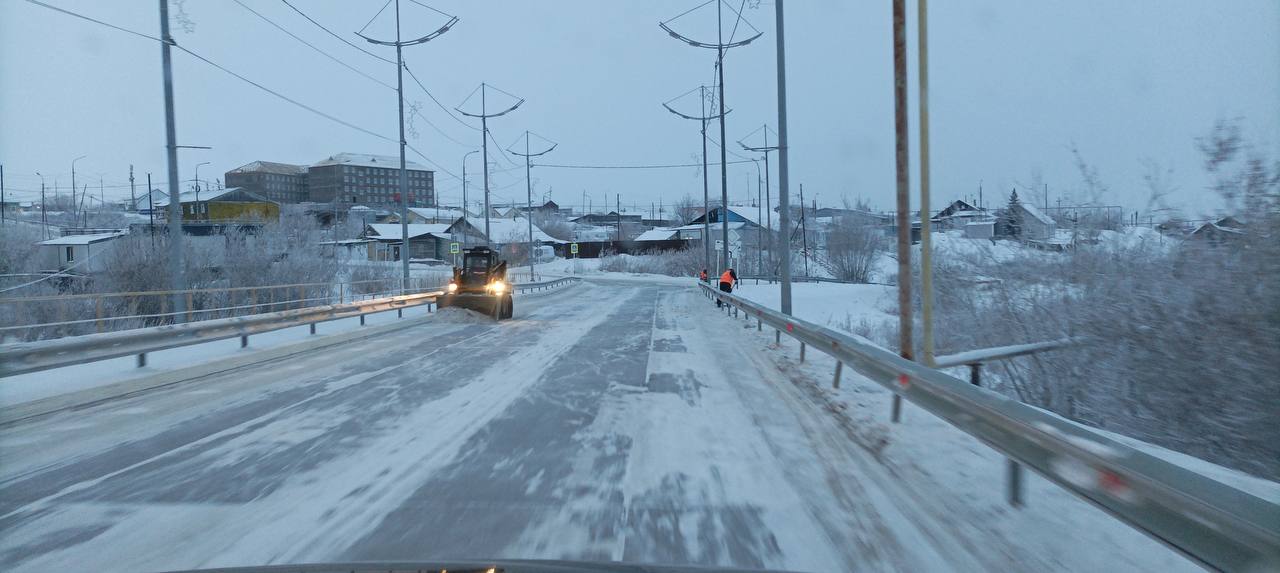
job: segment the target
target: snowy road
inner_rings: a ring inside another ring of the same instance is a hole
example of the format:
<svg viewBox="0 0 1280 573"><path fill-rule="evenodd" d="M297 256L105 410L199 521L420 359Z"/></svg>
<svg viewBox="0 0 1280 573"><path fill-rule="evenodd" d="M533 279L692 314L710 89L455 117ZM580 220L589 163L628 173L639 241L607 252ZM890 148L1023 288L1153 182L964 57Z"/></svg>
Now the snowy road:
<svg viewBox="0 0 1280 573"><path fill-rule="evenodd" d="M635 283L596 283L518 300L515 320L497 325L454 312L419 327L165 388L0 430L0 567L7 570L92 569L129 571L315 561L521 557L707 564L803 570L1037 570L1071 568L1071 559L1021 548L998 528L984 527L908 486L853 440L820 401L782 373L763 335L718 313L690 286Z"/></svg>

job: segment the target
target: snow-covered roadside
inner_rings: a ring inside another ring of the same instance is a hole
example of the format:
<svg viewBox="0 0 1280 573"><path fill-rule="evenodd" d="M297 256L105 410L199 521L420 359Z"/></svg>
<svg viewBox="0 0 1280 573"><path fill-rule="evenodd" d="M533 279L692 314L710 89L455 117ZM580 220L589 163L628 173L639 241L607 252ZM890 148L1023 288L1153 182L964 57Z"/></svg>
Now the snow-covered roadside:
<svg viewBox="0 0 1280 573"><path fill-rule="evenodd" d="M822 284L793 283L793 314L807 321L856 334L857 327L864 323L895 321L894 287L876 285ZM932 415L920 412L928 421L921 427L908 424L893 426L894 433L905 439L899 449L913 450L913 454L927 462L910 461L944 475L951 468L971 467L975 458L971 454L966 461L955 459L958 454L979 453L983 458L999 459L994 452ZM1274 503L1280 503L1280 483L1256 477L1197 458L1125 436L1091 428L1147 453ZM840 391L821 389L831 402L831 409L840 413L856 425L887 428L883 423L889 409L889 393L880 386L855 375L851 383L846 371L845 387ZM749 281L737 291L743 297L773 308L779 308L780 293L778 284L753 285ZM829 382L835 362L823 355L803 365L805 371ZM961 367L946 370L954 376L964 377L967 371ZM998 476L995 469L983 467L982 472ZM1061 491L1053 485L1041 480L1045 488ZM971 469L975 475L982 473L977 469Z"/></svg>
<svg viewBox="0 0 1280 573"><path fill-rule="evenodd" d="M295 343L311 337L308 326L300 326L250 336L248 348L240 348L238 338L225 339L148 353L148 366L137 369L134 355L38 372L0 378L0 407L8 407L58 395L107 385L138 377L214 361L237 355ZM361 328L359 318L353 317L317 324L317 337L351 331ZM371 327L398 321L396 313L391 311L366 315L366 324ZM406 319L427 314L426 306L406 308L404 314Z"/></svg>

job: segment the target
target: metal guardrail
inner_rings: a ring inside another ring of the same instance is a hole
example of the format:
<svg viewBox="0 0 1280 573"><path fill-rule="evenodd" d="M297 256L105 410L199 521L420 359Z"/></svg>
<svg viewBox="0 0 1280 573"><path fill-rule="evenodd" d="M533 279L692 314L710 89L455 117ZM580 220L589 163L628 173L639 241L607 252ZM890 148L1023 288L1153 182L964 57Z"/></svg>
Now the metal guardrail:
<svg viewBox="0 0 1280 573"><path fill-rule="evenodd" d="M847 362L859 373L1004 454L1014 464L1023 465L1208 568L1227 571L1280 571L1280 506L1146 453L1054 415L968 383L937 370L910 361L859 338L819 326L701 284L705 296L725 303L726 312L756 319L758 329L767 324L776 330L775 340L780 341L783 332L799 341L801 361L808 345L837 359L836 385L842 365Z"/></svg>
<svg viewBox="0 0 1280 573"><path fill-rule="evenodd" d="M239 337L243 348L248 345L248 336L297 326L310 325L311 334L315 334L317 323L358 316L363 327L366 314L396 310L400 315L405 308L426 305L430 313L441 290L420 293L244 316L85 335L38 341L0 344L0 377L20 374L132 355L138 356L138 367L146 366L146 353L206 342ZM575 276L551 281L513 285L513 291L521 293L548 289L579 280Z"/></svg>
<svg viewBox="0 0 1280 573"><path fill-rule="evenodd" d="M550 289L561 285L574 283L582 280L577 277L563 277L554 280L517 284L513 284L513 291L519 293L532 292Z"/></svg>

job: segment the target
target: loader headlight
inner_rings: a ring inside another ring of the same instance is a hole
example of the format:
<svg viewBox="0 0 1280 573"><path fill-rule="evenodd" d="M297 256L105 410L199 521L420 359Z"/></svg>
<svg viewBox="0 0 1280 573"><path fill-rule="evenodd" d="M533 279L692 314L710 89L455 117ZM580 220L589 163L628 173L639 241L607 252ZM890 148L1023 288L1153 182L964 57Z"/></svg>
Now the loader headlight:
<svg viewBox="0 0 1280 573"><path fill-rule="evenodd" d="M504 292L506 288L506 284L500 281L496 281L489 284L488 288L492 293L496 294L500 294Z"/></svg>
<svg viewBox="0 0 1280 573"><path fill-rule="evenodd" d="M456 292L458 289L458 285L455 283L451 282L449 283L448 283L446 288L447 292L452 293Z"/></svg>

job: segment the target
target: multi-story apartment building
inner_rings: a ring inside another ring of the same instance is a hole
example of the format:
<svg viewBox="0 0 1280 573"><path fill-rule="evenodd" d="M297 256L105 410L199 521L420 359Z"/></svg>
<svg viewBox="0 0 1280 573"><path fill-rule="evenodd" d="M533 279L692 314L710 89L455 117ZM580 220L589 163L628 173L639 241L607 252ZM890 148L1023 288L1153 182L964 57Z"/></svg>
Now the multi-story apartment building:
<svg viewBox="0 0 1280 573"><path fill-rule="evenodd" d="M307 177L307 168L303 166L262 161L256 161L225 173L225 185L229 188L237 187L278 203L300 203L308 200Z"/></svg>
<svg viewBox="0 0 1280 573"><path fill-rule="evenodd" d="M225 173L227 187L239 187L280 203L320 202L379 207L391 207L399 204L399 157L351 153L340 153L309 166L257 161ZM417 163L406 162L409 206L426 207L435 206L434 172Z"/></svg>
<svg viewBox="0 0 1280 573"><path fill-rule="evenodd" d="M308 184L311 201L371 205L396 205L400 203L399 180L399 161L397 157L347 153L340 153L308 167ZM418 163L406 162L408 180L408 200L410 206L419 207L433 206L435 202L434 173Z"/></svg>

